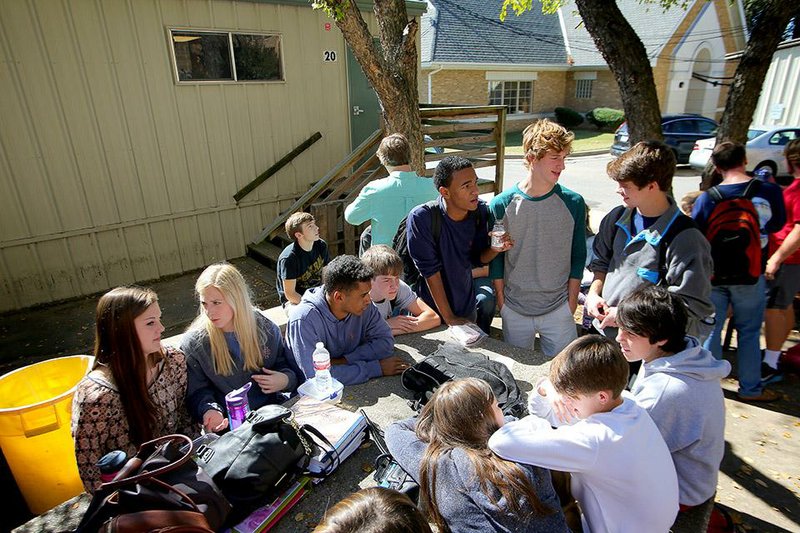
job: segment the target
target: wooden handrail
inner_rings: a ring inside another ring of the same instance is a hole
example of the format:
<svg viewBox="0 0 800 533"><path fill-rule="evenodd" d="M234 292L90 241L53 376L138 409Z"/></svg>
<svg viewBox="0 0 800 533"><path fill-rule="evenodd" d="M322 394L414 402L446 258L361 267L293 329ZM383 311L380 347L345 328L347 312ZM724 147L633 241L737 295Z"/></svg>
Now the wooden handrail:
<svg viewBox="0 0 800 533"><path fill-rule="evenodd" d="M380 142L383 134L382 130L377 130L364 141L345 159L341 161L302 196L286 211L265 227L262 231L252 242L257 243L272 236L273 233L280 229L291 214L303 208L310 203L329 187L332 182L340 177L349 168L358 161L375 145Z"/></svg>
<svg viewBox="0 0 800 533"><path fill-rule="evenodd" d="M244 187L233 196L237 205L239 201L290 162L322 137L321 132L317 132L310 137L291 151Z"/></svg>

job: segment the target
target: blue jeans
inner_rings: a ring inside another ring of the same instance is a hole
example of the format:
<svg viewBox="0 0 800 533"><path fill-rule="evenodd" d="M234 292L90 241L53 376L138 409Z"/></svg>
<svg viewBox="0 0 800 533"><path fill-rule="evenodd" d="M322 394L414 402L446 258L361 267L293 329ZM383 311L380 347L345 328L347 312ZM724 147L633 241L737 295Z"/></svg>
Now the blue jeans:
<svg viewBox="0 0 800 533"><path fill-rule="evenodd" d="M713 332L702 346L707 349L718 359L722 359L722 339L724 322L729 304L733 309L732 319L737 332L737 361L739 385L739 394L743 396L759 396L763 388L761 384L761 363L760 334L763 321L766 301L765 292L765 280L762 275L755 285L741 285L713 286L711 294L711 300L715 306L716 322Z"/></svg>
<svg viewBox="0 0 800 533"><path fill-rule="evenodd" d="M486 277L476 278L473 281L476 294L477 318L476 323L486 334L490 333L491 324L495 314L496 298L491 278Z"/></svg>

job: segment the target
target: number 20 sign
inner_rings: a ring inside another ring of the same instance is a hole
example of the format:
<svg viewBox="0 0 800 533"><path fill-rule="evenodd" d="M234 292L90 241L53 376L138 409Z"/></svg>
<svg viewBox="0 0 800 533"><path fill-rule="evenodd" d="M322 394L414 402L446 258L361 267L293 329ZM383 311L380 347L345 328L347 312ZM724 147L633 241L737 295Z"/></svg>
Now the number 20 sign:
<svg viewBox="0 0 800 533"><path fill-rule="evenodd" d="M323 53L323 61L326 62L336 62L337 60L337 52L333 50L325 50Z"/></svg>

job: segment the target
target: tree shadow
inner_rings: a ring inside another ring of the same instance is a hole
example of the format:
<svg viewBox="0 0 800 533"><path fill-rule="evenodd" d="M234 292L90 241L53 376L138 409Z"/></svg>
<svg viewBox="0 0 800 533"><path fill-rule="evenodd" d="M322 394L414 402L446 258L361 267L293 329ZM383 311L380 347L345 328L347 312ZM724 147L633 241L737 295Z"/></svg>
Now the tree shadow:
<svg viewBox="0 0 800 533"><path fill-rule="evenodd" d="M756 469L751 464L747 463L734 452L730 442L725 441L725 453L720 470L733 480L751 495L772 507L788 520L800 526L800 508L796 495L790 490ZM782 532L787 530L768 522L745 513L738 509L723 505L741 516L743 523L754 531L764 532L771 531ZM744 467L752 471L744 475L740 475Z"/></svg>

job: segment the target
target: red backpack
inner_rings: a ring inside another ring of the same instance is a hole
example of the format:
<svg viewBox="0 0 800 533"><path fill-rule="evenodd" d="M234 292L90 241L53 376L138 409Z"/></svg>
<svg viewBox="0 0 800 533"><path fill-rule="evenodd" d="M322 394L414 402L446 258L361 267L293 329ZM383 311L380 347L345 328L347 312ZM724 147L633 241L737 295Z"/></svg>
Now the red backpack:
<svg viewBox="0 0 800 533"><path fill-rule="evenodd" d="M708 193L716 204L708 220L705 234L711 245L711 253L714 265L711 281L713 285L752 285L757 282L762 272L762 257L759 216L752 202L760 184L760 180L752 179L740 196L725 198L716 186L709 189Z"/></svg>

